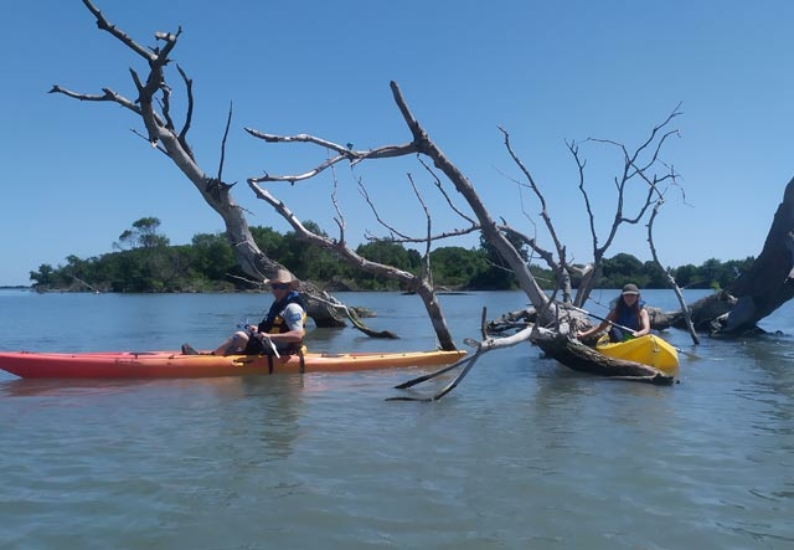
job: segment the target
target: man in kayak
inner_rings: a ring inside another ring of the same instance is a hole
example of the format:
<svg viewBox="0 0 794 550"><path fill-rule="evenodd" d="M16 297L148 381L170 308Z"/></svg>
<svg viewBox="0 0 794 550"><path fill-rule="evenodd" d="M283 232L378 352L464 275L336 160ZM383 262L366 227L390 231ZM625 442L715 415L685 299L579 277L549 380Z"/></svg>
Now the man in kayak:
<svg viewBox="0 0 794 550"><path fill-rule="evenodd" d="M268 313L259 325L249 325L231 335L213 351L211 355L288 355L300 353L303 349L303 340L305 335L306 305L297 291L300 282L287 270L279 268L273 278L263 280L269 285L275 300ZM190 355L198 353L189 344L183 344L181 353Z"/></svg>
<svg viewBox="0 0 794 550"><path fill-rule="evenodd" d="M596 326L584 331L577 332L577 338L584 339L606 328L614 323L609 332L610 342L619 342L626 339L639 337L650 333L650 322L648 313L644 306L644 302L641 301L638 287L631 283L624 286L621 295L605 320ZM634 330L629 334L624 334L623 330L615 324Z"/></svg>

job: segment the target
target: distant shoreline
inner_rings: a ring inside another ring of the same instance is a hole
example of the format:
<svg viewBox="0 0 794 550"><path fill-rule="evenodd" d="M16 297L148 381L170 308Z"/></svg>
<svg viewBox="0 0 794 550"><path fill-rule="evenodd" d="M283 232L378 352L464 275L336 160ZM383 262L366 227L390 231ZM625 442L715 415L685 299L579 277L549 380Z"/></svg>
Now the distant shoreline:
<svg viewBox="0 0 794 550"><path fill-rule="evenodd" d="M22 285L8 286L0 285L0 290L30 290L33 289L29 286Z"/></svg>

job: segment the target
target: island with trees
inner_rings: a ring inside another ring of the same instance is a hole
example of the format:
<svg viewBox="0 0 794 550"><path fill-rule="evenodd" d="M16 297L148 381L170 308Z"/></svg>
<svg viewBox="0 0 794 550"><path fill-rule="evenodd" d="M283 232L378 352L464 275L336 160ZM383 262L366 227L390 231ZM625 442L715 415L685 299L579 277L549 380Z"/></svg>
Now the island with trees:
<svg viewBox="0 0 794 550"><path fill-rule="evenodd" d="M113 251L86 259L69 254L64 265L43 264L30 273L31 288L38 292L96 292L147 293L242 292L261 289L262 281L253 279L241 269L224 234L197 233L188 245L172 245L169 238L158 231L162 221L155 217L146 217L136 221L111 244ZM268 227L252 227L251 232L258 247L269 250L272 257L302 280L310 282L327 292L356 291L411 291L397 280L357 270L330 251L317 248L301 239L293 232L282 234ZM626 282L635 282L645 289L668 289L668 271L684 288L723 290L752 265L754 258L726 261L710 259L697 266L691 264L663 270L653 261L642 262L631 254L620 253L604 260L601 275L594 287L610 289L621 288ZM477 248L451 246L435 248L430 254L436 288L441 291L516 290L517 280L488 243L483 240ZM370 261L391 265L418 276L422 265L421 253L401 243L387 240L376 240L357 246L355 252ZM530 269L543 289L554 289L554 273L541 265L530 265ZM312 222L305 222L305 226L319 233L320 229ZM528 251L518 245L523 255ZM574 286L582 281L574 278Z"/></svg>

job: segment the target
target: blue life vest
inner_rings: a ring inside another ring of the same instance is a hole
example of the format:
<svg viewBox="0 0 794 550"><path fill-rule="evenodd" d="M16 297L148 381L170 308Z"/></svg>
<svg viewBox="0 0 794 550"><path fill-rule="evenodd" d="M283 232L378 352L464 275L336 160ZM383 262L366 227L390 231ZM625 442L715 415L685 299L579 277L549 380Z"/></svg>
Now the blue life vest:
<svg viewBox="0 0 794 550"><path fill-rule="evenodd" d="M636 331L640 329L640 321L639 312L645 307L645 302L640 301L637 308L621 308L614 323ZM626 334L622 328L613 325L609 331L609 337L611 342L618 342L631 338L631 334Z"/></svg>
<svg viewBox="0 0 794 550"><path fill-rule="evenodd" d="M645 302L640 301L637 308L627 309L629 308L621 308L618 318L615 323L622 325L636 331L640 329L640 323L639 312L645 307Z"/></svg>

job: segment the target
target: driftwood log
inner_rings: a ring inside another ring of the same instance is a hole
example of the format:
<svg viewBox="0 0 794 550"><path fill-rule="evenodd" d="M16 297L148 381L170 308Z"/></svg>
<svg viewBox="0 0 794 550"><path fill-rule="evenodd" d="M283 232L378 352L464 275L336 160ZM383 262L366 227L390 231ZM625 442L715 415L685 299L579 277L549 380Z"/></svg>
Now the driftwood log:
<svg viewBox="0 0 794 550"><path fill-rule="evenodd" d="M526 334L529 341L540 348L547 356L576 371L617 379L644 382L660 385L672 385L676 378L644 364L607 357L588 345L569 336L583 321L571 313L576 313L562 305L558 309L565 317L553 328L538 328L534 331L530 331L538 317L532 308L507 313L492 321L483 324L484 335L495 335L507 339L504 334L515 331ZM593 336L587 343L595 343L597 336Z"/></svg>
<svg viewBox="0 0 794 550"><path fill-rule="evenodd" d="M600 353L576 340L563 336L559 336L552 339L543 339L536 343L543 350L545 354L573 370L618 379L645 382L657 385L672 385L675 381L675 377L643 364L611 358Z"/></svg>

